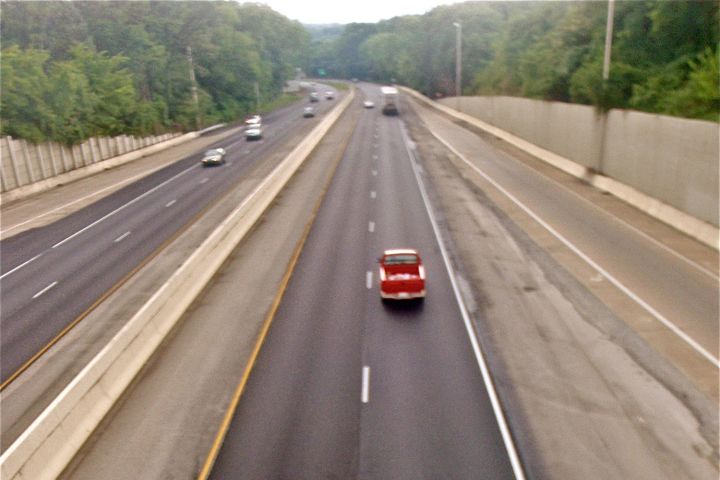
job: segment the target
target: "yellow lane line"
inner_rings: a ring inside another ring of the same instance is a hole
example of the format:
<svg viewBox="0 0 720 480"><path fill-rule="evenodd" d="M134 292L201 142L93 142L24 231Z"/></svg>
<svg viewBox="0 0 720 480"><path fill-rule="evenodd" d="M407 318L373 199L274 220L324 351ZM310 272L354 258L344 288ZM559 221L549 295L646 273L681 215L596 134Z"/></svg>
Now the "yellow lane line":
<svg viewBox="0 0 720 480"><path fill-rule="evenodd" d="M278 309L305 244L318 213L323 200L328 190L340 162L346 151L355 129L354 127L345 140L334 162L333 169L327 180L319 197L314 206L309 219L297 244L284 275L280 283L278 291L272 304L265 318L257 340L239 383L234 393L203 466L198 476L198 480L204 480L208 479L223 443L248 380L276 313ZM355 125L360 121L358 116Z"/></svg>

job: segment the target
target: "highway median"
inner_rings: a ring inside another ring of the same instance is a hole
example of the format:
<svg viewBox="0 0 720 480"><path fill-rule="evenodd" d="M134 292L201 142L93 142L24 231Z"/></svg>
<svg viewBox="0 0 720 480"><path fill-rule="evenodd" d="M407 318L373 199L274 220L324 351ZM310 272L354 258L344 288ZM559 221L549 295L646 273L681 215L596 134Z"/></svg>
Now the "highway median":
<svg viewBox="0 0 720 480"><path fill-rule="evenodd" d="M53 478L59 475L149 359L186 310L261 216L352 101L354 94L352 90L323 120L245 199L214 231L207 239L154 294L113 338L69 384L4 453L0 459L2 478Z"/></svg>

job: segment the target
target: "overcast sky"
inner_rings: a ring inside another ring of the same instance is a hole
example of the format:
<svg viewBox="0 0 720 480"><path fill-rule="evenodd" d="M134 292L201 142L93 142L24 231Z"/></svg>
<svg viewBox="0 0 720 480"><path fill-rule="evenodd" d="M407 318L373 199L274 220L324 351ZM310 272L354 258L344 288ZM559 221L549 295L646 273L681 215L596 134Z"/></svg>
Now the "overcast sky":
<svg viewBox="0 0 720 480"><path fill-rule="evenodd" d="M367 23L374 23L381 20L403 15L422 14L439 5L458 3L463 0L453 0L447 1L437 0L319 0L259 0L252 2L266 4L276 11L293 20L297 20L306 24L321 24L338 23L345 24L354 22Z"/></svg>

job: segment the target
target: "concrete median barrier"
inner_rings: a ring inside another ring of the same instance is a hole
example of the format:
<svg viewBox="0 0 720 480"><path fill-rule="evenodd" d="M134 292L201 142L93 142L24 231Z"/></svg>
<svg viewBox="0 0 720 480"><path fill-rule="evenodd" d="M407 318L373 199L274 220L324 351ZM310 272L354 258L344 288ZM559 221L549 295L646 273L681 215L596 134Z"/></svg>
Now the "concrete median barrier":
<svg viewBox="0 0 720 480"><path fill-rule="evenodd" d="M61 473L154 352L227 258L253 226L352 101L354 96L354 89L322 121L252 192L214 231L207 239L71 382L0 457L0 476L4 479L37 479L54 478Z"/></svg>

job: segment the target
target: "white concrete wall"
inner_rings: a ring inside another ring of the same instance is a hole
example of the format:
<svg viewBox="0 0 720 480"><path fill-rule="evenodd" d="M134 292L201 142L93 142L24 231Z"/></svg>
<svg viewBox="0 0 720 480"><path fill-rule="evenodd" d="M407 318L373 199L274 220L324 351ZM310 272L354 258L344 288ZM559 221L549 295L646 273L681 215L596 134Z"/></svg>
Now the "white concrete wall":
<svg viewBox="0 0 720 480"><path fill-rule="evenodd" d="M0 192L7 192L47 180L69 172L114 158L126 153L163 142L181 135L177 133L140 138L123 136L113 137L92 138L81 144L70 147L55 143L33 144L24 140L7 137L0 139Z"/></svg>
<svg viewBox="0 0 720 480"><path fill-rule="evenodd" d="M614 179L692 216L718 227L719 201L718 195L720 132L718 123L621 110L612 110L606 115L598 114L594 107L511 97L462 97L459 106L463 112L604 175ZM446 98L438 102L451 108L457 108L457 98Z"/></svg>

